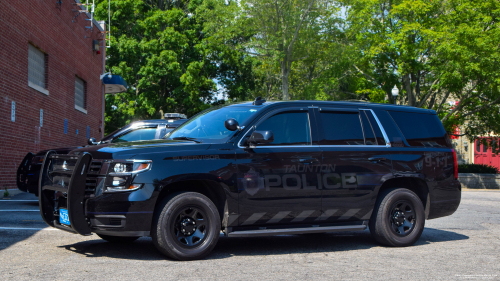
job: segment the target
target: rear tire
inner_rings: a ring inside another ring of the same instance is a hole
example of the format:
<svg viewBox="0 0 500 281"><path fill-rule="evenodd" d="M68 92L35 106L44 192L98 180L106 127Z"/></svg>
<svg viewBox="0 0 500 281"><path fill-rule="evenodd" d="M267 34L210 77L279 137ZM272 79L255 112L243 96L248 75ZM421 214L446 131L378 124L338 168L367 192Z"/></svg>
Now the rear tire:
<svg viewBox="0 0 500 281"><path fill-rule="evenodd" d="M210 253L216 245L219 238L221 227L221 220L217 209L213 202L207 197L199 193L193 192L184 192L171 195L163 200L156 212L151 233L154 244L159 251L171 258L179 260L190 260L201 259Z"/></svg>
<svg viewBox="0 0 500 281"><path fill-rule="evenodd" d="M373 238L379 243L387 246L404 247L413 245L420 237L423 231L425 223L425 216L424 207L418 196L413 192L404 188L387 189L380 194L369 224L369 229Z"/></svg>
<svg viewBox="0 0 500 281"><path fill-rule="evenodd" d="M102 239L112 243L129 243L133 242L139 238L141 237L131 237L113 236L105 235L101 234L97 234L97 236L98 236Z"/></svg>

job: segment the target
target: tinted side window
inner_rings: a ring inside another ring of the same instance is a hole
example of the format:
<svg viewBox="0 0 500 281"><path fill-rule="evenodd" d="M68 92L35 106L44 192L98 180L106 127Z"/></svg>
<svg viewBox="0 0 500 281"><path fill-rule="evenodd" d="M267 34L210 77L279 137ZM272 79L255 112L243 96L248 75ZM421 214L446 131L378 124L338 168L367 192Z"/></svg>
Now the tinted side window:
<svg viewBox="0 0 500 281"><path fill-rule="evenodd" d="M256 130L261 131L272 131L274 136L274 141L269 144L263 144L258 146L281 145L311 145L311 140L310 127L308 113L304 111L305 112L287 112L279 113L267 119L257 126Z"/></svg>
<svg viewBox="0 0 500 281"><path fill-rule="evenodd" d="M322 111L320 114L320 119L322 124L324 139L320 140L320 145L364 145L364 138L359 115L358 112L334 112Z"/></svg>
<svg viewBox="0 0 500 281"><path fill-rule="evenodd" d="M446 133L440 120L437 115L408 112L389 112L395 122L406 139L409 145L414 146L437 147L447 147L446 137Z"/></svg>
<svg viewBox="0 0 500 281"><path fill-rule="evenodd" d="M385 145L386 143L380 128L373 115L371 111L365 111L366 116L367 116L374 131L377 141L378 145Z"/></svg>
<svg viewBox="0 0 500 281"><path fill-rule="evenodd" d="M365 141L366 145L377 145L377 141L375 137L375 134L373 130L373 127L368 120L367 116L365 111L360 111L360 116L362 121L363 133L364 131Z"/></svg>
<svg viewBox="0 0 500 281"><path fill-rule="evenodd" d="M155 138L156 132L156 128L145 128L141 129L138 129L130 132L112 141L113 143L122 142L129 142L136 141L151 140Z"/></svg>

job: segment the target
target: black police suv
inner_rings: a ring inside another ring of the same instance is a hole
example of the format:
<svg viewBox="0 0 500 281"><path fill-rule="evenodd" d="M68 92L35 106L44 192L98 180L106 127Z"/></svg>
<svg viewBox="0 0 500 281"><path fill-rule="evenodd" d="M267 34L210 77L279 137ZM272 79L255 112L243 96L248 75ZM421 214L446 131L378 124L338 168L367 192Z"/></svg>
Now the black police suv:
<svg viewBox="0 0 500 281"><path fill-rule="evenodd" d="M108 241L130 242L142 236L151 236L158 250L173 259L186 260L202 258L211 252L218 240L221 229L228 237L240 237L363 230L368 227L375 240L387 246L410 246L418 240L423 230L425 220L451 215L458 208L461 198L461 186L457 179L457 160L450 141L436 113L431 110L400 106L351 102L296 101L286 102L266 102L258 98L256 101L211 108L200 113L167 135L165 140L104 144L77 149L63 155L48 150L43 164L39 186L39 202L41 215L48 225L70 232L85 235L95 234Z"/></svg>
<svg viewBox="0 0 500 281"><path fill-rule="evenodd" d="M165 119L136 121L129 124L104 137L101 141L97 142L93 137L88 140L88 145L95 145L99 144L138 141L156 139L160 139L166 134L187 121L186 115L177 113L166 113ZM35 154L31 152L27 153L17 170L16 181L18 189L25 192L33 193L38 196L38 184L41 165L48 150L42 150ZM71 151L80 147L53 148L58 154L66 154Z"/></svg>

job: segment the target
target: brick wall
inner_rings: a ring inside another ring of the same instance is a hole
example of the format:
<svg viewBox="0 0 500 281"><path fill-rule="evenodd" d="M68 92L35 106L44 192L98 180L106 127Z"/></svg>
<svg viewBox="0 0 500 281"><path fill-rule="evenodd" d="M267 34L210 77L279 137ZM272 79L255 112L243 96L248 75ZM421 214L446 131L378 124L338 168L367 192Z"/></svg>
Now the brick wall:
<svg viewBox="0 0 500 281"><path fill-rule="evenodd" d="M100 140L101 135L99 131L102 113L102 86L99 76L102 72L103 56L101 40L101 55L92 50L92 40L102 38L99 29L94 26L93 32L84 28L90 25L85 14L81 14L72 21L76 13L71 9L80 9L73 0L62 1L62 6L58 5L55 0L31 0L29 1L4 1L0 7L0 188L15 188L16 170L26 153L52 148L85 145L87 137L87 125L90 130L90 136ZM28 48L30 43L42 50L46 55L46 86L49 96L28 86ZM75 75L85 80L87 88L86 105L87 114L75 109ZM11 102L15 101L15 122L11 121ZM43 109L43 126L40 128L40 109ZM67 119L67 133L65 133L65 119Z"/></svg>

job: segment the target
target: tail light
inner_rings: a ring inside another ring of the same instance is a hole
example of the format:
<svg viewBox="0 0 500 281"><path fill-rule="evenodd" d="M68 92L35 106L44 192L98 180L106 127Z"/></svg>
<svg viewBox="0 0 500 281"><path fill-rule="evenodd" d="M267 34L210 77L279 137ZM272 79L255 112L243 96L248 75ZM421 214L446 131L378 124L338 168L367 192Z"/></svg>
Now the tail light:
<svg viewBox="0 0 500 281"><path fill-rule="evenodd" d="M454 175L455 179L458 179L458 165L456 151L453 149L451 149L452 153L453 153L454 167Z"/></svg>

